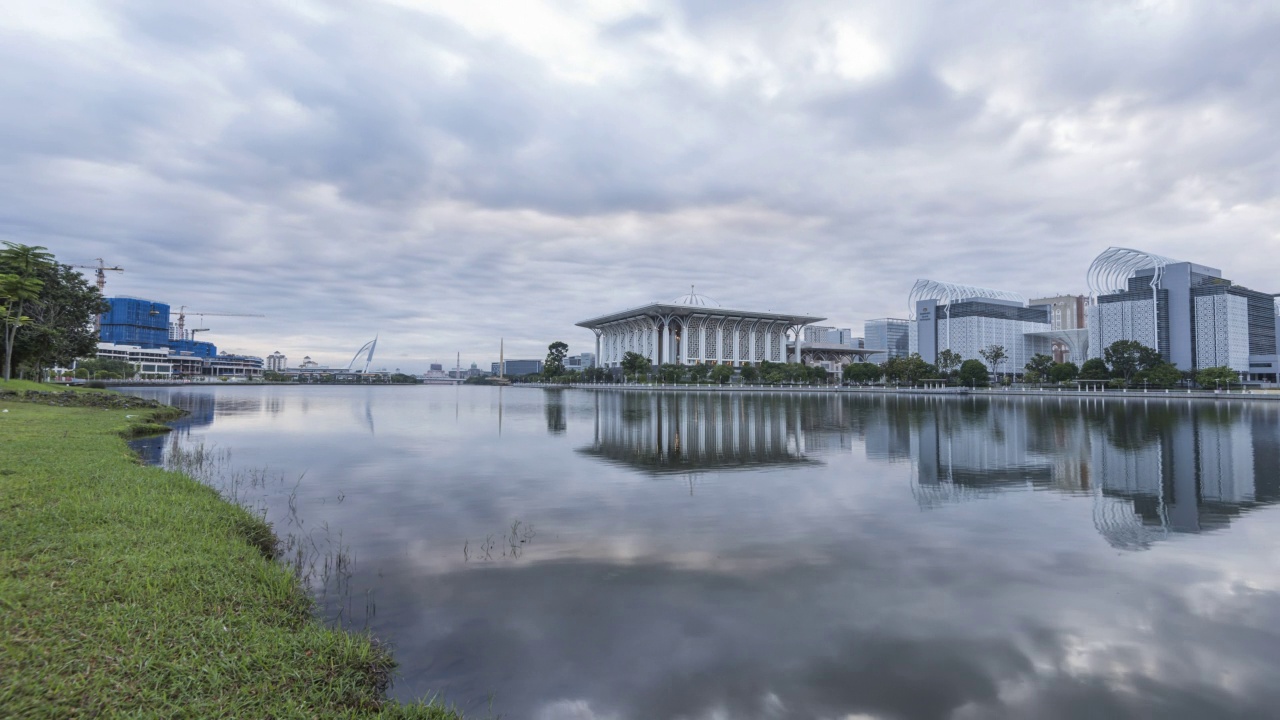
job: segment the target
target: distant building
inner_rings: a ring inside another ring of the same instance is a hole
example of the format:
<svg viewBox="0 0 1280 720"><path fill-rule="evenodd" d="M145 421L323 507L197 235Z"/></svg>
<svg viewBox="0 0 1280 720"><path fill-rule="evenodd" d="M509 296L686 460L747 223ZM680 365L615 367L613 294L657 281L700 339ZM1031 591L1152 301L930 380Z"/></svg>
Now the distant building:
<svg viewBox="0 0 1280 720"><path fill-rule="evenodd" d="M158 375L167 377L173 375L173 367L170 361L168 350L164 348L146 348L136 345L130 345L99 342L96 356L100 359L118 360L129 363L134 369L134 377L141 375Z"/></svg>
<svg viewBox="0 0 1280 720"><path fill-rule="evenodd" d="M595 357L594 353L587 352L576 355L566 356L564 363L566 370L582 371L595 366Z"/></svg>
<svg viewBox="0 0 1280 720"><path fill-rule="evenodd" d="M432 363L429 369L433 372L439 372L443 373L443 365L439 363Z"/></svg>
<svg viewBox="0 0 1280 720"><path fill-rule="evenodd" d="M891 358L907 356L910 352L909 345L910 321L903 319L883 318L867 321L864 326L864 347L874 349L886 349L888 353L881 353L869 356L867 361L875 363L882 363Z"/></svg>
<svg viewBox="0 0 1280 720"><path fill-rule="evenodd" d="M802 346L804 327L825 318L782 313L724 309L707 297L695 293L691 292L668 303L657 302L581 321L576 325L594 331L597 341L597 356L600 367L610 369L619 368L626 353L633 352L645 357L652 366L668 363L685 365L704 364L726 364L734 366L750 363L788 361L788 338L794 336ZM508 360L508 375L517 375L512 370Z"/></svg>
<svg viewBox="0 0 1280 720"><path fill-rule="evenodd" d="M500 373L507 377L519 377L524 375L537 374L542 372L543 364L543 360L525 359L507 359L505 362L505 371ZM498 362L493 362L491 366L493 375L498 375L500 370Z"/></svg>
<svg viewBox="0 0 1280 720"><path fill-rule="evenodd" d="M266 358L266 364L265 369L269 371L278 372L283 372L287 367L287 357L277 350Z"/></svg>
<svg viewBox="0 0 1280 720"><path fill-rule="evenodd" d="M1247 380L1275 381L1280 370L1280 353L1274 296L1233 284L1218 269L1126 248L1110 248L1095 259L1088 272L1088 282L1097 303L1089 308L1088 354L1100 358L1108 347L1117 340L1132 340L1159 351L1163 359L1188 372L1218 366L1230 367Z"/></svg>

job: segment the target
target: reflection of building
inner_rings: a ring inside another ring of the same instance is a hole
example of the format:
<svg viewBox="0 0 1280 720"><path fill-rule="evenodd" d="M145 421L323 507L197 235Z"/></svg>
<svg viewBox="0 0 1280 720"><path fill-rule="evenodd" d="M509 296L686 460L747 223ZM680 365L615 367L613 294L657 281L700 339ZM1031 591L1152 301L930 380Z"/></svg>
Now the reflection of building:
<svg viewBox="0 0 1280 720"><path fill-rule="evenodd" d="M927 363L936 363L939 352L949 349L965 359L980 359L982 351L994 346L1004 347L1006 358L999 368L987 368L993 371L1021 373L1033 354L1050 352L1050 340L1034 334L1051 330L1049 309L1044 306L1029 306L1024 298L1016 293L919 279L913 287L910 298L914 314L910 330L911 352L920 354Z"/></svg>
<svg viewBox="0 0 1280 720"><path fill-rule="evenodd" d="M891 437L894 417L904 423L909 416L910 456L916 461L914 491L923 507L936 507L1014 489L1032 488L1094 494L1094 526L1113 546L1138 550L1171 533L1200 532L1228 526L1231 518L1257 506L1280 501L1280 439L1275 430L1280 414L1270 406L1194 404L1172 400L1152 401L1139 408L1133 404L1086 399L1035 398L1006 400L915 398L887 406L889 423L866 433L868 458L895 457L882 438Z"/></svg>
<svg viewBox="0 0 1280 720"><path fill-rule="evenodd" d="M648 359L651 364L732 364L787 361L787 341L789 335L796 337L803 347L803 327L824 318L781 313L724 309L710 299L692 292L669 303L654 303L585 320L576 324L595 332L597 340L597 357L602 368L619 368L626 352L634 352Z"/></svg>
<svg viewBox="0 0 1280 720"><path fill-rule="evenodd" d="M1185 371L1226 365L1249 379L1275 381L1280 368L1275 305L1272 295L1243 288L1222 277L1221 270L1126 248L1110 248L1095 259L1089 270L1088 281L1097 303L1089 308L1089 353L1097 358L1116 340L1132 340L1159 351L1163 358Z"/></svg>
<svg viewBox="0 0 1280 720"><path fill-rule="evenodd" d="M806 429L803 398L788 395L768 396L749 394L696 394L629 392L596 393L594 442L581 452L657 473L715 469L730 469L815 462L810 445L814 439ZM819 439L819 445L831 444Z"/></svg>
<svg viewBox="0 0 1280 720"><path fill-rule="evenodd" d="M894 357L905 357L910 353L909 344L909 332L910 324L908 320L888 318L867 321L864 326L864 346L877 349L885 348L888 352L869 356L868 361L876 363L882 363Z"/></svg>

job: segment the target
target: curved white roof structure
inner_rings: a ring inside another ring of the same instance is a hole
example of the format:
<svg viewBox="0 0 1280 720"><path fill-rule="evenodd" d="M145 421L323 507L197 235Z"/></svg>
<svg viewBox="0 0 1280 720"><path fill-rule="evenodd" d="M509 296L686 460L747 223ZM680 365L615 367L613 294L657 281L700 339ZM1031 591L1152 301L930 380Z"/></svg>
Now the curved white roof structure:
<svg viewBox="0 0 1280 720"><path fill-rule="evenodd" d="M980 298L1016 302L1025 305L1028 300L1022 295L1015 292L922 279L918 279L913 286L909 295L909 310L914 313L916 302L923 300L937 300L943 304L949 305L960 300Z"/></svg>
<svg viewBox="0 0 1280 720"><path fill-rule="evenodd" d="M1151 284L1154 288L1162 277L1164 266L1181 262L1174 259L1134 249L1118 247L1110 247L1096 258L1089 267L1087 279L1091 294L1095 297L1101 295L1122 292L1128 289L1128 280L1141 270L1154 269Z"/></svg>
<svg viewBox="0 0 1280 720"><path fill-rule="evenodd" d="M678 305L704 307L720 307L719 303L708 297L694 292L694 286L691 284L689 293L673 300L672 304Z"/></svg>

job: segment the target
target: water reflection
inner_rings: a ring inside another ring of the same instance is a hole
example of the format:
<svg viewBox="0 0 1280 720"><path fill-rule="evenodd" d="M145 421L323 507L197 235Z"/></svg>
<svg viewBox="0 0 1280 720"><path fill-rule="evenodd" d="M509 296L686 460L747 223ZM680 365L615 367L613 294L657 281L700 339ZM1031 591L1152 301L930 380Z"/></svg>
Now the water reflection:
<svg viewBox="0 0 1280 720"><path fill-rule="evenodd" d="M1094 496L1096 528L1116 547L1139 549L1170 533L1197 532L1225 527L1241 512L1280 500L1280 440L1276 435L1277 409L1269 405L1211 404L1182 400L1119 403L1088 399L964 399L897 396L846 397L789 395L612 393L594 396L593 440L581 453L655 474L822 463L825 455L850 449L853 439L860 439L869 461L914 463L913 496L925 509L978 499L1008 490L1035 489ZM553 416L563 421L563 397L548 400L548 430Z"/></svg>
<svg viewBox="0 0 1280 720"><path fill-rule="evenodd" d="M474 716L534 720L890 718L1266 717L1280 701L1280 533L1265 507L1280 497L1280 406L1152 401L1126 404L1080 400L588 392L485 388L424 388L369 394L356 389L281 388L282 411L210 400L213 420L195 439L235 449L237 462L280 470L296 498L265 498L272 511L294 504L309 527L332 527L358 560L349 583L356 598L376 597L376 617L351 611L354 623L393 643L401 671L392 692L403 699L436 692ZM359 416L379 418L376 443Z"/></svg>
<svg viewBox="0 0 1280 720"><path fill-rule="evenodd" d="M821 403L817 397L805 401L796 395L749 395L739 394L614 392L595 394L592 443L579 452L653 473L688 473L701 470L747 469L816 463L821 454L849 446L852 436L841 428L842 403Z"/></svg>

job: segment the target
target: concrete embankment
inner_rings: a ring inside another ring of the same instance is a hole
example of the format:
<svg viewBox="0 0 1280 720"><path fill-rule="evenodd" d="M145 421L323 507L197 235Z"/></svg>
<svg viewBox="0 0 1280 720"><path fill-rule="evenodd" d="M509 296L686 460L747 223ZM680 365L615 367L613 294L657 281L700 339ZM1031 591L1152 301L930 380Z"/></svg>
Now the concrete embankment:
<svg viewBox="0 0 1280 720"><path fill-rule="evenodd" d="M458 717L441 706L392 704L384 696L394 665L390 654L367 637L328 627L314 617L310 600L291 571L273 559L275 536L262 518L224 500L215 491L185 475L141 465L122 438L138 426L173 417L173 410L148 401L112 393L29 393L29 384L0 384L0 716L30 718L113 716L182 717L406 717L445 720Z"/></svg>

